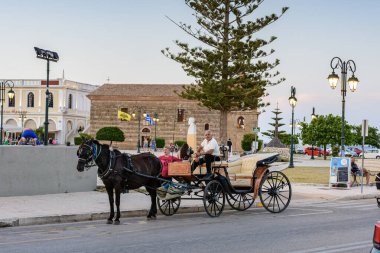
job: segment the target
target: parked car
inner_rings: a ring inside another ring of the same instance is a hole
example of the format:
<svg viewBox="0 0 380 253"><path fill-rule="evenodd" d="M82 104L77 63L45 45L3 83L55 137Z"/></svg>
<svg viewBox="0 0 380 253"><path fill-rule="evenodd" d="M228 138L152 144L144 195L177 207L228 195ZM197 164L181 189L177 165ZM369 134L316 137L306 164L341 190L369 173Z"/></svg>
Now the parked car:
<svg viewBox="0 0 380 253"><path fill-rule="evenodd" d="M380 159L380 150L378 149L368 149L364 151L364 158ZM358 156L361 157L363 156L363 153L362 153Z"/></svg>
<svg viewBox="0 0 380 253"><path fill-rule="evenodd" d="M375 227L373 237L373 246L371 251L369 252L372 253L380 253L380 221L378 221L375 225Z"/></svg>
<svg viewBox="0 0 380 253"><path fill-rule="evenodd" d="M300 146L299 146L295 148L294 152L297 154L304 154L304 149Z"/></svg>
<svg viewBox="0 0 380 253"><path fill-rule="evenodd" d="M354 152L358 155L357 156L361 155L359 154L362 153L362 150L358 148L354 148Z"/></svg>
<svg viewBox="0 0 380 253"><path fill-rule="evenodd" d="M307 147L306 149L305 147L304 153L309 156L311 156L312 152L314 153L314 156L318 156L319 152L322 155L324 155L324 151L323 149L319 149L318 147L311 148L313 147ZM330 155L330 154L326 149L326 155Z"/></svg>

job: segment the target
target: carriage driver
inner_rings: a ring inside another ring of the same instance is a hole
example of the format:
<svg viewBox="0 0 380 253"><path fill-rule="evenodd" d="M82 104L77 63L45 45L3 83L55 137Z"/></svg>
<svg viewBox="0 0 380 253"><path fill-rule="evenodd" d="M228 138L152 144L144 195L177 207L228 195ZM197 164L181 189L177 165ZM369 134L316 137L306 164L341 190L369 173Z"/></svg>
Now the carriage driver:
<svg viewBox="0 0 380 253"><path fill-rule="evenodd" d="M211 171L211 163L215 161L220 161L219 152L219 146L217 142L213 136L211 131L206 129L205 134L205 138L197 149L196 156L192 165L192 171L194 171L198 165L200 165L204 163L206 163L207 173L205 177L203 178L206 180L211 179L212 176Z"/></svg>

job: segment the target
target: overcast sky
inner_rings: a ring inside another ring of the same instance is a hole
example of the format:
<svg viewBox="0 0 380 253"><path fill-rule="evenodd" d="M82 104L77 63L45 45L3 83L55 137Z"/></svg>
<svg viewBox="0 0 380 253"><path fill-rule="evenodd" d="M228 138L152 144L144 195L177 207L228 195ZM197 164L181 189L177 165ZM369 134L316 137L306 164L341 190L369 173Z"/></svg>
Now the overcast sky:
<svg viewBox="0 0 380 253"><path fill-rule="evenodd" d="M37 0L0 0L0 7L2 14L0 21L1 46L0 53L0 79L39 79L46 78L46 62L35 58L34 46L59 52L60 62L51 64L51 78L61 77L64 69L66 79L99 85L104 84L109 76L111 83L158 83L181 84L190 83L194 80L186 75L179 64L169 60L161 54L160 50L166 47L175 48L173 40L177 39L196 45L200 45L168 20L165 16L190 24L195 24L191 9L184 4L184 0L109 0L71 0L59 1ZM339 87L335 90L330 90L326 77L331 73L330 62L335 55L345 60L353 59L357 66L356 75L360 81L356 93L348 92L346 99L346 119L351 124L360 124L363 119L368 119L370 126L380 127L380 121L378 101L380 97L378 79L380 52L380 0L266 0L256 15L278 13L284 5L290 7L287 14L256 36L264 38L274 35L279 39L271 45L276 51L275 56L282 61L278 69L286 81L268 90L270 95L265 100L271 103L259 119L259 125L262 130L272 129L268 124L274 116L271 112L278 102L285 125L282 130L290 131L289 127L291 111L288 101L291 85L296 86L298 103L295 112L295 118L309 121L313 105L317 114L332 114L341 115L341 98Z"/></svg>

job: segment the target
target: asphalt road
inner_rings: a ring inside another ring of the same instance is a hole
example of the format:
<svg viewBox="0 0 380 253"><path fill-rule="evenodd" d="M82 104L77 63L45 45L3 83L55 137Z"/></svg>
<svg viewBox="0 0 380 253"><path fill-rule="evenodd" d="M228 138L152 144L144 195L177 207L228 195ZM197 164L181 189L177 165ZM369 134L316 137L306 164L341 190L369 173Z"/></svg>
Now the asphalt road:
<svg viewBox="0 0 380 253"><path fill-rule="evenodd" d="M278 214L272 214L261 208L254 208L244 212L226 211L218 218L210 218L204 213L176 215L171 217L159 216L157 220L149 221L142 217L138 218L124 218L121 225L106 225L104 221L4 228L0 228L0 253L33 252L40 253L71 252L75 253L84 252L94 253L146 252L221 252L298 253L369 252L371 247L374 224L380 218L379 214L380 210L373 199L335 202L326 202L305 200L292 202L290 207L285 212Z"/></svg>

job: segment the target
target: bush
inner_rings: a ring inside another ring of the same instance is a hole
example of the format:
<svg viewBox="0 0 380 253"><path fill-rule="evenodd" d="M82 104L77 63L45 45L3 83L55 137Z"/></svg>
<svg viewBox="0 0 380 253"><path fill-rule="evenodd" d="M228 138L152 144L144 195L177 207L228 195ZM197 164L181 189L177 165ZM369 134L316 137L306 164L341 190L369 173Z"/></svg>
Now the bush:
<svg viewBox="0 0 380 253"><path fill-rule="evenodd" d="M165 145L165 139L157 137L156 137L155 141L156 139L156 148L163 148Z"/></svg>
<svg viewBox="0 0 380 253"><path fill-rule="evenodd" d="M241 142L241 146L244 151L250 151L252 147L252 142L255 141L255 134L249 133L250 134L246 134L243 136L243 140ZM262 140L258 140L258 145L257 149L260 150L262 146L263 142Z"/></svg>
<svg viewBox="0 0 380 253"><path fill-rule="evenodd" d="M187 142L182 140L181 140L177 140L173 143L176 145L180 148Z"/></svg>
<svg viewBox="0 0 380 253"><path fill-rule="evenodd" d="M114 141L123 142L125 139L124 134L120 128L116 127L104 127L100 129L99 129L97 133L96 134L96 139L99 140L103 140L110 141L112 145L113 140Z"/></svg>
<svg viewBox="0 0 380 253"><path fill-rule="evenodd" d="M80 145L86 141L86 140L90 140L93 139L93 136L89 134L84 133L80 133L79 136L80 137L74 137L74 144L76 145Z"/></svg>
<svg viewBox="0 0 380 253"><path fill-rule="evenodd" d="M332 156L334 157L338 157L339 155L339 146L333 146L332 149Z"/></svg>

